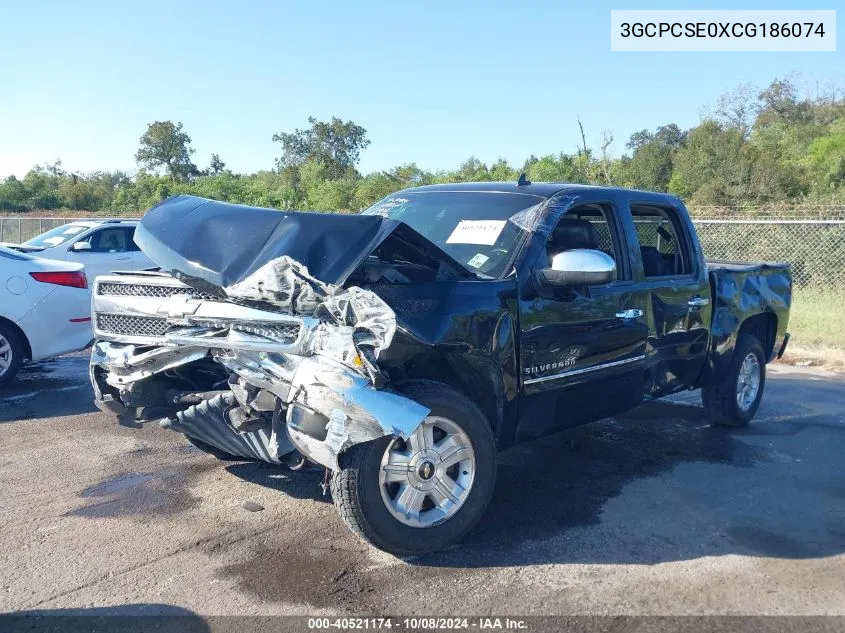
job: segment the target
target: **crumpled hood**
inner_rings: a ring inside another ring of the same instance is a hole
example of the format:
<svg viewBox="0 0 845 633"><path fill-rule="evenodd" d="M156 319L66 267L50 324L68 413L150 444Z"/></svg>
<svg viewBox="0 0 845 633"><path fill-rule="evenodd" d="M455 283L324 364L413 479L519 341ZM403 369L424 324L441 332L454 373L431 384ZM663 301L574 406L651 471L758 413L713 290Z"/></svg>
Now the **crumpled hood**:
<svg viewBox="0 0 845 633"><path fill-rule="evenodd" d="M198 279L218 288L227 288L244 281L265 265L284 256L304 266L313 277L327 284L342 285L349 275L391 234L398 233L428 257L463 271L463 267L432 243L403 223L382 216L282 211L220 202L192 196L181 195L169 199L152 208L141 221L135 233L135 243L160 267L189 283Z"/></svg>

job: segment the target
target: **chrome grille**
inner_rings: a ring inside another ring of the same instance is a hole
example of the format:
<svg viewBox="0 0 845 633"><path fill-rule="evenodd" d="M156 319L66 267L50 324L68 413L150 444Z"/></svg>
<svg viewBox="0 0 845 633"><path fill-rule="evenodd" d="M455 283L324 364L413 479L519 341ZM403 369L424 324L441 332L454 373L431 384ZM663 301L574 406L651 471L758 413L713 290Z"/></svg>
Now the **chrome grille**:
<svg viewBox="0 0 845 633"><path fill-rule="evenodd" d="M288 344L293 344L297 339L300 332L300 324L290 324L288 325L260 325L253 327L246 327L235 325L233 329L264 336L264 332L273 339Z"/></svg>
<svg viewBox="0 0 845 633"><path fill-rule="evenodd" d="M107 296L122 296L145 297L166 298L175 295L186 295L193 299L204 300L218 300L222 297L192 289L188 287L153 284L141 284L135 283L131 284L121 283L103 282L98 285L97 294Z"/></svg>
<svg viewBox="0 0 845 633"><path fill-rule="evenodd" d="M140 316L132 316L116 314L97 314L96 318L97 328L102 333L128 336L145 337L159 337L163 336L168 326L165 318Z"/></svg>
<svg viewBox="0 0 845 633"><path fill-rule="evenodd" d="M295 322L279 324L267 323L238 323L226 322L215 319L205 318L187 318L192 326L216 328L223 330L230 328L236 331L263 337L289 345L297 342L301 329L301 324Z"/></svg>

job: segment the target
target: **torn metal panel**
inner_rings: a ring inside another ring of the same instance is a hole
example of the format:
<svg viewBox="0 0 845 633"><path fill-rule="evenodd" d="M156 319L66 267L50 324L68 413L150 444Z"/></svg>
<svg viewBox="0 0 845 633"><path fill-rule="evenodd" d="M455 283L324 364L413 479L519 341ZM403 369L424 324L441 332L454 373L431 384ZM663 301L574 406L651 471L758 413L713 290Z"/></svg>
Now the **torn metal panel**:
<svg viewBox="0 0 845 633"><path fill-rule="evenodd" d="M357 287L341 288L315 280L304 266L283 256L262 269L259 274L234 288L244 298L251 293L290 311L311 310L312 316L292 316L209 298L194 298L178 280L158 284L154 293L138 288L139 280L129 275L98 279L94 294L94 314L160 320L160 329L142 340L159 346L153 347L119 343L134 334L103 333L116 341L99 341L92 355L92 367L101 368L99 377L92 371L92 380L103 385L98 396L108 409L130 417L148 393L157 398L159 384L142 382L141 389L130 384L207 357L238 378L228 380L234 409L208 422L210 403L205 400L169 415L161 424L233 454L276 462L294 446L313 461L336 469L338 455L349 446L389 435L409 435L428 413L427 409L399 395L373 388L383 382L376 363L382 351L392 343L396 328L395 312L375 293ZM262 414L278 408L284 409L284 417L275 410L271 429ZM280 428L290 433L291 444L278 438ZM296 428L296 421L307 418L311 426ZM286 340L282 333L285 328L295 328ZM99 289L107 284L111 294L104 296ZM116 393L104 393L106 386L118 389ZM127 407L123 413L115 396Z"/></svg>
<svg viewBox="0 0 845 633"><path fill-rule="evenodd" d="M708 376L718 376L726 371L732 360L741 325L748 319L757 315L767 314L777 322L772 355L776 354L782 345L787 333L790 306L792 301L792 272L789 264L778 262L750 263L708 260L707 266L713 292L713 308L710 338L710 354L708 358Z"/></svg>
<svg viewBox="0 0 845 633"><path fill-rule="evenodd" d="M210 349L230 349L327 355L357 369L380 385L383 381L376 363L381 351L390 345L396 328L394 311L375 293L357 287L343 288L323 283L311 276L306 268L284 256L261 269L257 275L234 287L220 290L244 298L251 293L253 298L276 304L279 312L242 305L216 299L194 298L189 287L175 279L159 280L153 286L132 276L111 276L98 278L94 290L94 330L98 339L171 347L177 346Z"/></svg>
<svg viewBox="0 0 845 633"><path fill-rule="evenodd" d="M287 426L290 439L300 452L313 461L330 468L337 468L337 456L350 446L386 436L408 437L429 413L429 409L399 394L375 389L367 379L338 362L318 356L292 358L287 355L260 358L247 352L220 356L217 360L249 383L270 391L282 398L287 406Z"/></svg>
<svg viewBox="0 0 845 633"><path fill-rule="evenodd" d="M115 387L125 387L132 383L179 366L187 364L205 357L209 352L205 349L188 347L174 348L158 348L150 349L136 353L137 348L133 345L124 345L114 346L101 340L92 347L91 365L105 367L109 369L107 383Z"/></svg>
<svg viewBox="0 0 845 633"><path fill-rule="evenodd" d="M284 423L280 418L274 417L269 427L238 433L226 422L226 409L237 405L234 395L229 394L219 399L200 404L190 409L190 415L180 411L174 419L167 418L161 421L160 427L180 432L233 455L250 459L258 459L272 463L282 463L284 456L291 453L295 450L287 435Z"/></svg>
<svg viewBox="0 0 845 633"><path fill-rule="evenodd" d="M223 288L227 297L236 300L259 301L272 306L290 314L313 314L317 307L330 296L338 292L336 287L318 280L309 274L307 267L292 259L286 254L267 263L243 280Z"/></svg>

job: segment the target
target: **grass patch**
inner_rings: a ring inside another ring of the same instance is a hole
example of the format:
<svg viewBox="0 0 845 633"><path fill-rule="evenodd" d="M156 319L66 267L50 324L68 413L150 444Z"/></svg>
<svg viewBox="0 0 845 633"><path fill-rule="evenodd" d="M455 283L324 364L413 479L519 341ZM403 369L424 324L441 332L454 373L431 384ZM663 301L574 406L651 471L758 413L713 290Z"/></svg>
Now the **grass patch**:
<svg viewBox="0 0 845 633"><path fill-rule="evenodd" d="M838 291L807 289L797 289L794 295L789 317L789 330L793 336L792 342L809 347L827 347L842 348L845 352L845 291Z"/></svg>
<svg viewBox="0 0 845 633"><path fill-rule="evenodd" d="M794 294L790 314L788 329L791 334L791 338L785 358L787 362L811 361L813 366L822 366L834 369L845 370L845 291L805 288L797 288Z"/></svg>

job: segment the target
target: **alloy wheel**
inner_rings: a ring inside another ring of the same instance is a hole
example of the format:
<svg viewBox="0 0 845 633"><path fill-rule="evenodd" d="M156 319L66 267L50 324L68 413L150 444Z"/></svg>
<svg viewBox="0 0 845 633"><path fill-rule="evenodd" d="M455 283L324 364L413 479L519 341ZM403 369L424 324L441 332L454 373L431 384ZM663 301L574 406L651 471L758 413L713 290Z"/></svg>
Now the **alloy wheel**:
<svg viewBox="0 0 845 633"><path fill-rule="evenodd" d="M736 398L738 407L744 412L749 411L757 397L761 380L761 368L756 354L749 352L743 360L739 370L737 381Z"/></svg>
<svg viewBox="0 0 845 633"><path fill-rule="evenodd" d="M472 487L476 471L475 456L472 444L468 436L456 422L440 416L428 416L408 439L397 438L388 447L382 459L379 480L382 499L391 515L405 525L423 528L435 526L449 519L459 510L466 500Z"/></svg>

